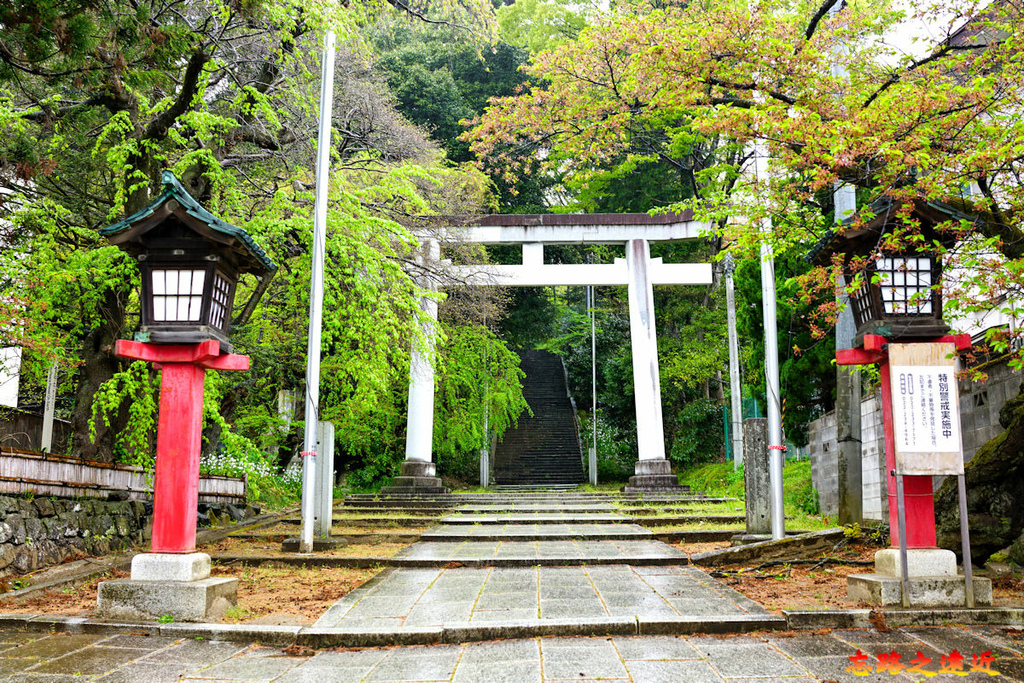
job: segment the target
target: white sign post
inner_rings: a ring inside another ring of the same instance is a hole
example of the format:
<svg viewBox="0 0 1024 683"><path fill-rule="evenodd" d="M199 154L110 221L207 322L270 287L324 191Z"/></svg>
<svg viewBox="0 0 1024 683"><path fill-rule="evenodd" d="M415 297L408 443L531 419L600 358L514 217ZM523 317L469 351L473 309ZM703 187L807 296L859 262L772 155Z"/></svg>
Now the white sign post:
<svg viewBox="0 0 1024 683"><path fill-rule="evenodd" d="M958 493L967 607L974 607L972 570L966 504L966 495L959 401L956 377L957 364L956 349L954 343L916 343L912 344L890 344L888 348L891 397L893 411L897 494L903 603L905 607L909 607L908 577L903 479L904 475L954 475L958 477Z"/></svg>

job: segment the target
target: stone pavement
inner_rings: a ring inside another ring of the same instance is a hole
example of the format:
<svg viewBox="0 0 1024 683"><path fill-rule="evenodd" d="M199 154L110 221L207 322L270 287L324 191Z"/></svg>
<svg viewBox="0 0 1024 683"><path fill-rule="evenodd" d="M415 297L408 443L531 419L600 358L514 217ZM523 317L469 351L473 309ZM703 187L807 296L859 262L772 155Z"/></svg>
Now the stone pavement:
<svg viewBox="0 0 1024 683"><path fill-rule="evenodd" d="M607 500L600 504L561 492L544 500L537 494L526 497L503 496L500 503L470 502L452 512L424 534L429 540L414 544L397 555L396 560L450 561L448 568L390 568L343 598L320 618L314 628L395 633L425 627L462 630L484 623L493 626L509 626L511 635L543 635L553 620L571 620L575 626L572 636L608 628L609 621L660 623L663 630L672 631L672 621L691 631L693 618L750 617L751 628L773 618L764 608L694 567L688 567L686 554L653 538L650 531L632 523ZM475 513L482 508L504 512L485 515Z"/></svg>
<svg viewBox="0 0 1024 683"><path fill-rule="evenodd" d="M28 631L11 618L0 631L0 681L51 683L83 681L160 683L164 681L263 681L281 683L429 682L532 683L544 681L703 682L843 681L1024 680L1024 630L994 626L905 628L888 631L853 629L735 635L739 631L781 627L785 621L686 562L684 554L662 543L594 495L531 495L473 498L404 552L406 559L446 563L428 568L391 567L331 607L312 629L257 627L233 633L266 642L316 644L393 644L397 646L313 651L299 644L286 649L219 640L234 626L194 624L102 624L83 619L50 622L52 631ZM695 635L718 629L734 636Z"/></svg>
<svg viewBox="0 0 1024 683"><path fill-rule="evenodd" d="M690 636L535 638L459 644L327 651L290 654L280 649L200 639L177 639L159 636L0 632L0 681L27 683L60 683L84 681L107 683L223 682L256 681L279 683L439 682L468 683L533 683L563 681L612 681L638 683L755 683L829 681L928 681L938 682L960 680L974 665L989 672L969 673L967 681L1024 681L1024 631L989 626L968 628L940 627L918 628L880 633L870 630L838 630L830 634L771 634L728 637ZM921 673L909 673L906 669L917 664ZM892 664L882 665L879 654Z"/></svg>

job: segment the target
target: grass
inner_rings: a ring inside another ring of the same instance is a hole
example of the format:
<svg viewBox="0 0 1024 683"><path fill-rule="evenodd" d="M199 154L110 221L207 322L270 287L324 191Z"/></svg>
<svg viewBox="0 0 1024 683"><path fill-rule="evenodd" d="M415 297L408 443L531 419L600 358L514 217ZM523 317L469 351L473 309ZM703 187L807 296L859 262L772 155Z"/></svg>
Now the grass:
<svg viewBox="0 0 1024 683"><path fill-rule="evenodd" d="M817 499L817 494L813 487L811 479L811 464L809 460L787 460L783 468L783 494L787 528L813 531L836 526L835 520L820 515ZM712 463L689 469L680 473L680 483L689 484L694 491L703 491L710 496L733 497L745 500L743 469L734 470L732 463Z"/></svg>

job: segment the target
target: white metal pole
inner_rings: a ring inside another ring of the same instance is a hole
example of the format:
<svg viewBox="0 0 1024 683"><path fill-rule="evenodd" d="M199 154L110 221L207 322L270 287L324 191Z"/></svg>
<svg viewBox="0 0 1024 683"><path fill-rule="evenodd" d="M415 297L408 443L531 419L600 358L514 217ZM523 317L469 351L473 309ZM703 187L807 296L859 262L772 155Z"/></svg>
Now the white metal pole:
<svg viewBox="0 0 1024 683"><path fill-rule="evenodd" d="M768 424L769 473L772 539L777 540L785 537L784 517L783 478L784 448L781 419L781 401L779 371L775 275L771 239L773 228L770 217L763 217L761 221L760 229L762 233L761 254L761 269L765 362L766 396ZM757 140L754 144L755 180L768 182L767 163L767 150L763 141Z"/></svg>
<svg viewBox="0 0 1024 683"><path fill-rule="evenodd" d="M312 552L314 531L314 499L316 472L317 425L319 418L319 388L322 314L324 287L325 238L329 182L330 138L333 91L335 39L333 31L328 31L325 37L320 98L320 117L317 150L316 188L311 277L309 325L307 353L305 413L303 449L302 508L302 527L299 549L302 553Z"/></svg>
<svg viewBox="0 0 1024 683"><path fill-rule="evenodd" d="M735 264L731 253L727 253L723 260L723 269L726 287L728 340L729 348L729 363L731 406L732 445L734 464L734 469L738 469L743 463L742 402L741 376L739 358L734 283L733 275L735 270Z"/></svg>
<svg viewBox="0 0 1024 683"><path fill-rule="evenodd" d="M591 285L588 289L588 300L591 323L592 379L592 401L591 405L592 419L592 443L588 460L589 479L591 484L596 486L597 482L597 433L596 370L596 288Z"/></svg>

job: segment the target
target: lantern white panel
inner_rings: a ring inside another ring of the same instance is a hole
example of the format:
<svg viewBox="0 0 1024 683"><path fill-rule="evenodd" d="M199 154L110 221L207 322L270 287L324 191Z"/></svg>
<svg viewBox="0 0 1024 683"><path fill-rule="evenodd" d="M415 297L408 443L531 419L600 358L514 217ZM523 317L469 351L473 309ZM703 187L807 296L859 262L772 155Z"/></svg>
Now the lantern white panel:
<svg viewBox="0 0 1024 683"><path fill-rule="evenodd" d="M188 309L189 297L177 297L175 301L176 303L176 321L187 321L189 317Z"/></svg>
<svg viewBox="0 0 1024 683"><path fill-rule="evenodd" d="M153 270L151 273L151 278L153 293L156 296L162 296L166 294L166 270Z"/></svg>
<svg viewBox="0 0 1024 683"><path fill-rule="evenodd" d="M191 293L195 296L201 296L202 295L205 282L205 276L206 272L203 270L193 271L192 286Z"/></svg>

